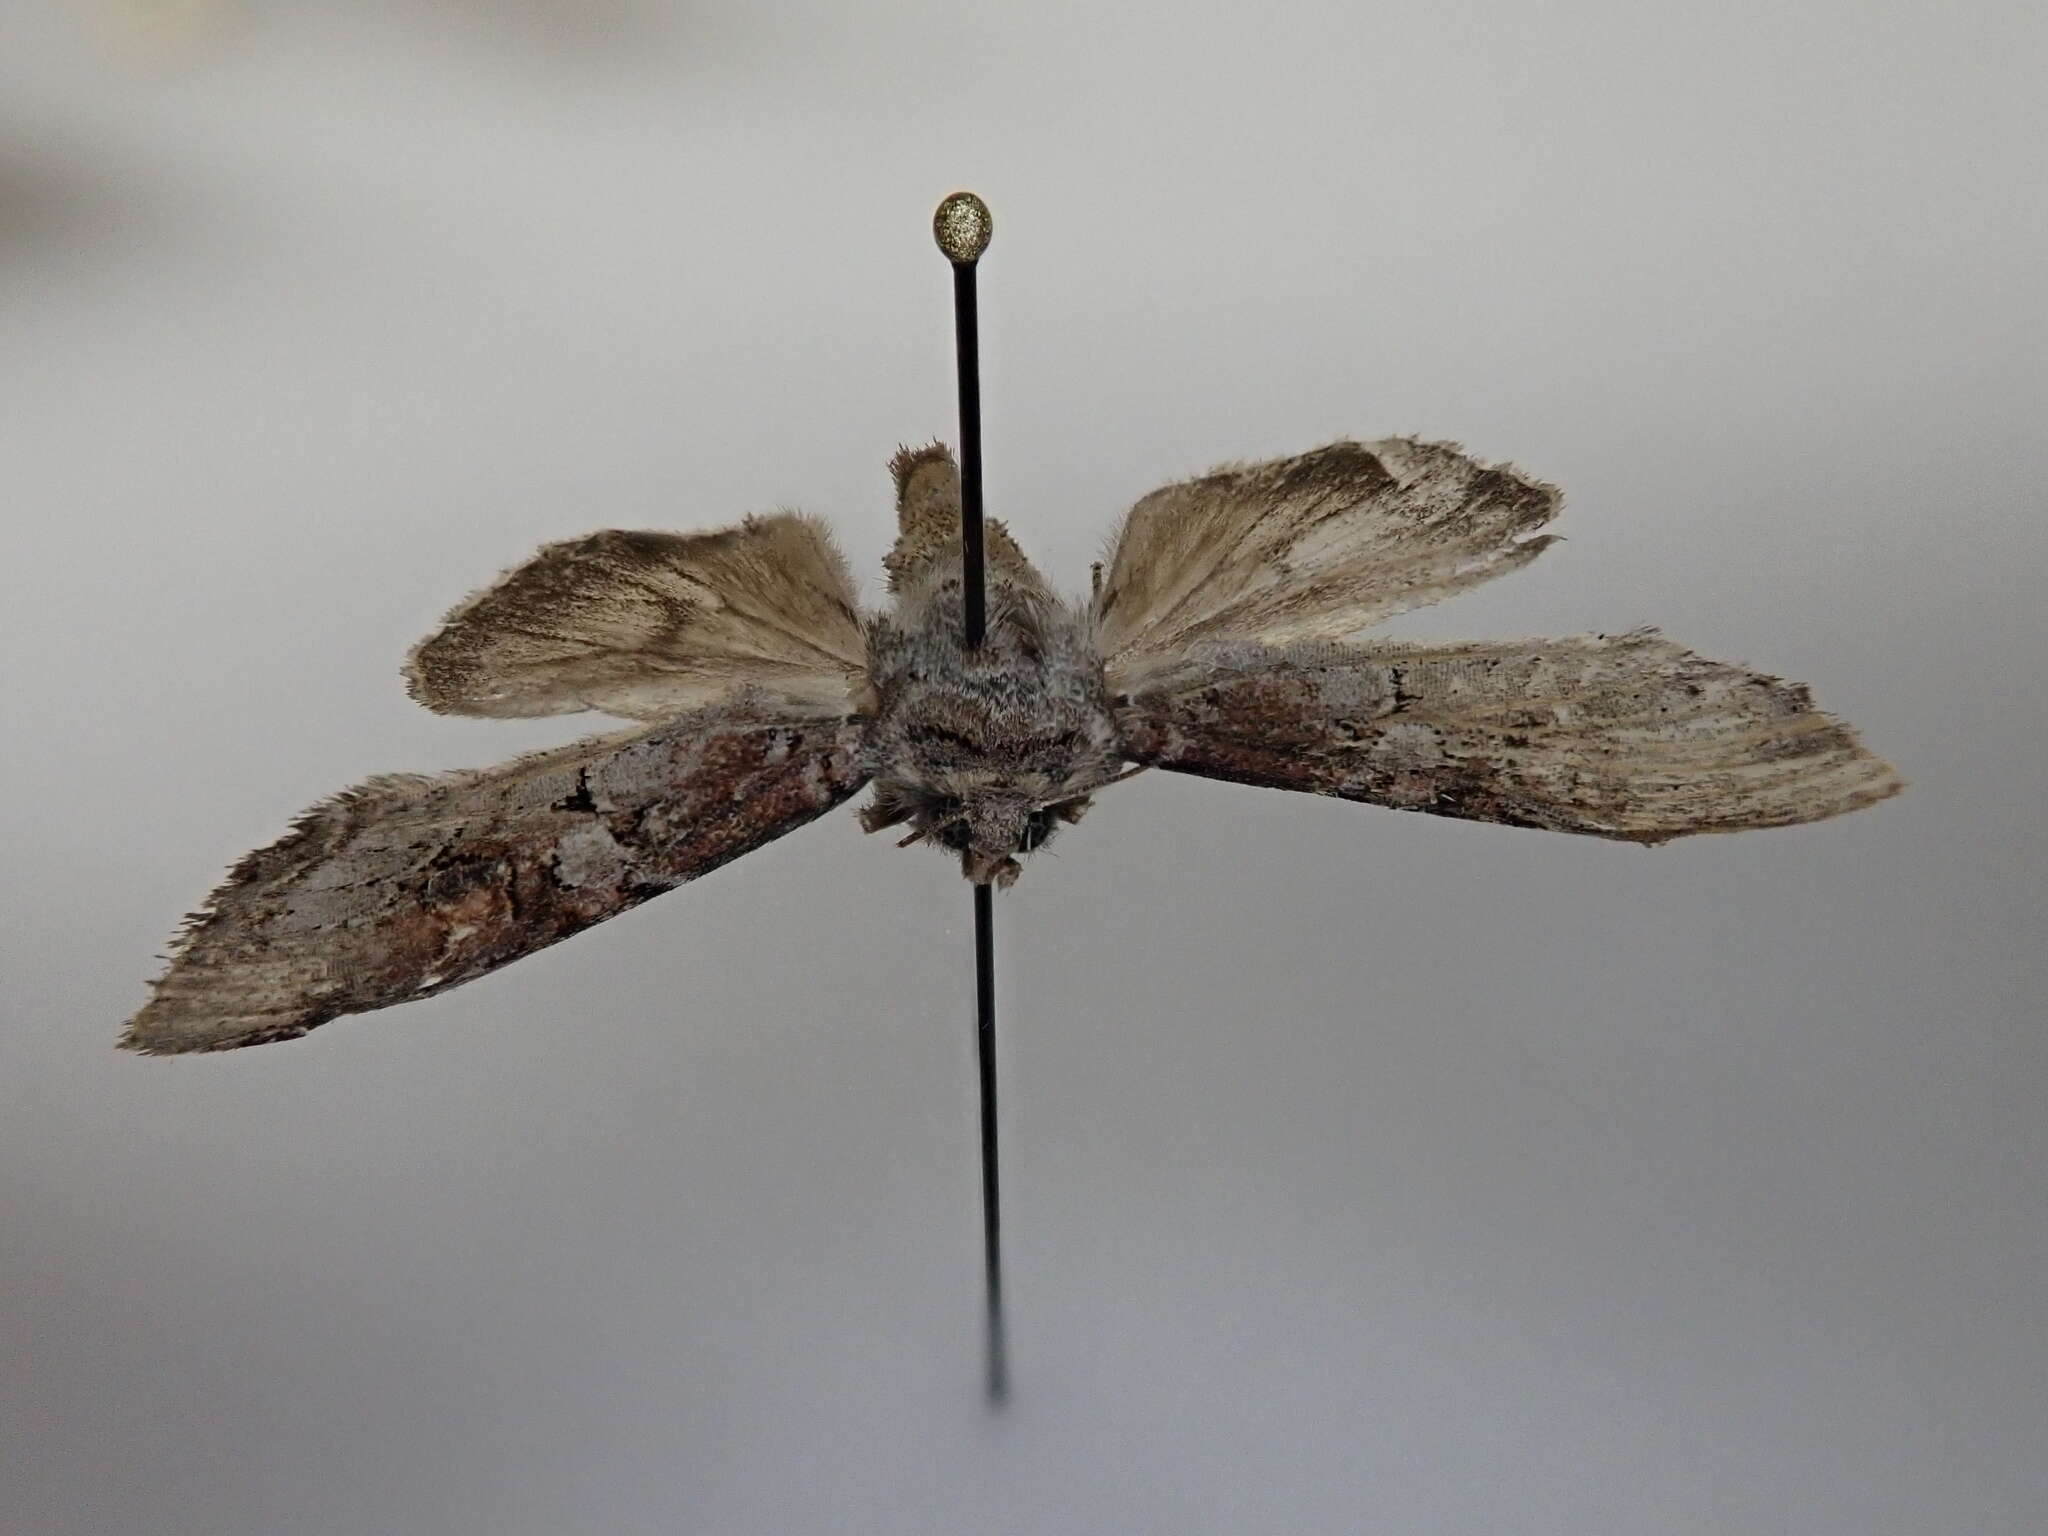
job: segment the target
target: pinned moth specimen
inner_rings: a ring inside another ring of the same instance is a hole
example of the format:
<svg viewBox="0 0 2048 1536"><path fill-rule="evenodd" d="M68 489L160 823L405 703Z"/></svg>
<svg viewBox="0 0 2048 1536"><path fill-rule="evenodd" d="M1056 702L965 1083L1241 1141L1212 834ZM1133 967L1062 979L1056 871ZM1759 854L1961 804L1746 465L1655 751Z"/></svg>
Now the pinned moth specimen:
<svg viewBox="0 0 2048 1536"><path fill-rule="evenodd" d="M717 868L874 786L861 824L949 851L970 881L1006 885L1107 786L1146 767L1461 818L1652 844L1680 836L1809 823L1894 795L1900 779L1794 684L1701 657L1648 631L1557 640L1439 645L1362 640L1374 624L1528 564L1547 546L1559 492L1506 466L1484 466L1450 445L1394 438L1215 471L1150 493L1129 512L1089 601L1062 601L997 521L986 525L988 625L980 647L964 644L959 471L943 446L901 451L893 461L900 534L886 561L890 609L863 616L845 564L820 520L781 513L712 533L604 532L549 546L455 609L406 665L412 695L439 713L509 718L598 710L643 724L479 772L375 779L311 808L280 841L244 857L189 925L122 1044L150 1054L215 1050L295 1038L334 1018L429 996L467 982Z"/></svg>

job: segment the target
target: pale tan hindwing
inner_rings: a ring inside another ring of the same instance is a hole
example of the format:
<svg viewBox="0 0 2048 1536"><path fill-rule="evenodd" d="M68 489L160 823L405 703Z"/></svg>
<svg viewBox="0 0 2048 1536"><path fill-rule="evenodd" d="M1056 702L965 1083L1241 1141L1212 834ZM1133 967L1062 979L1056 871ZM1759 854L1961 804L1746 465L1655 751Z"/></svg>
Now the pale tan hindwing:
<svg viewBox="0 0 2048 1536"><path fill-rule="evenodd" d="M697 534L609 531L550 545L451 612L438 631L415 647L405 668L412 696L436 712L501 717L557 714L592 709L636 719L665 720L749 690L822 715L844 714L864 672L864 640L850 575L822 520L783 512L749 519L738 527Z"/></svg>
<svg viewBox="0 0 2048 1536"><path fill-rule="evenodd" d="M1433 814L1651 843L1697 833L1792 825L1842 814L1890 797L1903 786L1894 769L1864 749L1851 727L1813 708L1807 688L1699 656L1647 630L1616 636L1496 644L1228 647L1190 656L1119 710L1129 754L1159 767L1242 783L1298 790Z"/></svg>
<svg viewBox="0 0 2048 1536"><path fill-rule="evenodd" d="M1270 644L1350 638L1392 615L1439 600L1532 561L1553 539L1530 536L1556 514L1560 493L1506 465L1482 465L1451 444L1396 438L1369 443L1337 442L1296 457L1220 468L1204 476L1155 490L1132 507L1116 537L1111 565L1093 605L1112 684L1133 689L1195 645L1237 641Z"/></svg>
<svg viewBox="0 0 2048 1536"><path fill-rule="evenodd" d="M858 722L765 718L720 709L648 730L589 740L476 772L376 779L311 808L280 841L246 856L189 922L151 999L128 1027L121 1044L151 1054L218 1050L298 1037L327 1020L429 996L485 974L694 878L813 819L853 794L865 780Z"/></svg>

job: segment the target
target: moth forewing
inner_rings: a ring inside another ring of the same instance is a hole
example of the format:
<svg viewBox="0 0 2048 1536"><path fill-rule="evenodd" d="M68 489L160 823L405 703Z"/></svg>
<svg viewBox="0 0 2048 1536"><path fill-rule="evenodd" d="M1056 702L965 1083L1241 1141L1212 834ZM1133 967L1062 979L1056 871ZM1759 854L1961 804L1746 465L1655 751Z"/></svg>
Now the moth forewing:
<svg viewBox="0 0 2048 1536"><path fill-rule="evenodd" d="M1865 750L1850 727L1815 709L1805 687L1708 659L1645 630L1564 640L1453 645L1222 647L1192 654L1120 710L1126 744L1135 757L1161 768L1456 817L1651 843L1692 834L1791 825L1838 815L1888 798L1903 786L1895 770Z"/></svg>
<svg viewBox="0 0 2048 1536"><path fill-rule="evenodd" d="M328 1020L438 993L496 969L675 887L800 826L851 796L866 779L859 722L778 717L755 703L709 710L656 728L589 740L478 771L375 779L307 810L281 840L244 858L188 924L153 995L122 1037L123 1046L150 1054L217 1050L297 1037Z"/></svg>

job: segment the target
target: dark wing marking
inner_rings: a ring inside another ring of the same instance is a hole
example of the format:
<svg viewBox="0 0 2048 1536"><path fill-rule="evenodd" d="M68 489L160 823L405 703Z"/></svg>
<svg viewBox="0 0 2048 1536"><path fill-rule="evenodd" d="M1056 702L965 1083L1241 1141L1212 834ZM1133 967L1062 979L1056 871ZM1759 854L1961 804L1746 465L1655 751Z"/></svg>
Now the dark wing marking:
<svg viewBox="0 0 2048 1536"><path fill-rule="evenodd" d="M182 934L152 999L130 1024L120 1044L150 1054L216 1050L294 1038L331 1019L443 992L602 921L795 829L852 795L864 780L860 727L851 721L775 720L717 710L651 730L590 740L476 772L378 778L311 808L280 841L244 857Z"/></svg>
<svg viewBox="0 0 2048 1536"><path fill-rule="evenodd" d="M1804 687L1701 657L1649 631L1613 636L1502 644L1236 647L1189 657L1154 688L1120 708L1130 756L1163 768L1249 784L1306 791L1433 814L1653 843L1685 835L1804 823L1871 805L1903 787L1895 771L1862 747L1851 727L1815 710Z"/></svg>

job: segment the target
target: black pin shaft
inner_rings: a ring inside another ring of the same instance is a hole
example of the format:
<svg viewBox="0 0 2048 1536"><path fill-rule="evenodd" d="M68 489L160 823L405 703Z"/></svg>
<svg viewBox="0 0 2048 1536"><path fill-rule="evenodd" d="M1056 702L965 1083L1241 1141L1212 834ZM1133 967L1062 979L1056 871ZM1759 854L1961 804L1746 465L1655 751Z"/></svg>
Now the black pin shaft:
<svg viewBox="0 0 2048 1536"><path fill-rule="evenodd" d="M970 193L956 193L943 200L934 218L934 235L953 269L961 467L964 639L969 650L981 646L986 635L986 606L976 264L993 231L987 207ZM1002 1404L1008 1392L1007 1345L1002 1296L994 966L993 887L986 882L973 886L976 976L975 1012L980 1105L987 1341L987 1393L992 1404Z"/></svg>
<svg viewBox="0 0 2048 1536"><path fill-rule="evenodd" d="M1007 1344L1003 1307L1000 1231L1000 1192L997 1125L998 1113L994 1015L993 886L979 883L973 887L977 981L976 996L977 1047L979 1072L987 1332L987 1390L992 1403L1004 1402L1008 1388Z"/></svg>
<svg viewBox="0 0 2048 1536"><path fill-rule="evenodd" d="M985 638L986 616L976 266L972 261L953 264L956 352L961 449L963 578L966 645L977 648Z"/></svg>

